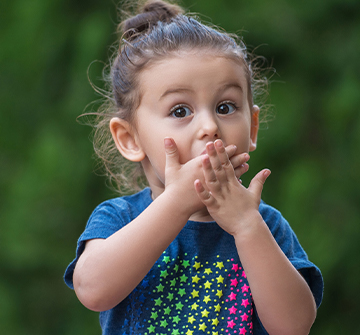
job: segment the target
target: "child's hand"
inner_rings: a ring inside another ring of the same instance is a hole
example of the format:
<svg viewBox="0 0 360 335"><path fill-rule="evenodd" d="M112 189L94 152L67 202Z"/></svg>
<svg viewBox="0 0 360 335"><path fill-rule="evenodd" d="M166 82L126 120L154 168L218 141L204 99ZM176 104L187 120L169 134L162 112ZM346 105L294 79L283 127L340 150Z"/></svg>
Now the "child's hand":
<svg viewBox="0 0 360 335"><path fill-rule="evenodd" d="M266 169L258 173L252 180L248 188L245 188L238 180L233 167L229 159L221 140L208 143L206 147L207 155L202 157L202 164L204 176L202 181L200 178L195 181L194 185L199 198L206 207L209 213L212 217L224 230L233 235L239 233L247 225L251 225L251 219L258 210L261 199L261 194L266 178L270 175L270 171Z"/></svg>

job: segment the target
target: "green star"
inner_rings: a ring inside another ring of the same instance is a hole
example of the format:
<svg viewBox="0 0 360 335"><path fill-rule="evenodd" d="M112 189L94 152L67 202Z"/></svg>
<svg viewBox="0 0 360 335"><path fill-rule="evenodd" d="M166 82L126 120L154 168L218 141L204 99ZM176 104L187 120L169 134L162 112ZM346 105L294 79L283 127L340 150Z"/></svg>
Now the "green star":
<svg viewBox="0 0 360 335"><path fill-rule="evenodd" d="M160 326L165 328L169 325L168 324L166 320L162 320L160 323Z"/></svg>
<svg viewBox="0 0 360 335"><path fill-rule="evenodd" d="M178 293L181 297L186 294L185 289L179 289Z"/></svg>
<svg viewBox="0 0 360 335"><path fill-rule="evenodd" d="M175 298L174 297L173 293L168 293L167 300L168 298L170 302L171 301Z"/></svg>
<svg viewBox="0 0 360 335"><path fill-rule="evenodd" d="M162 302L161 298L159 298L155 300L155 306L161 306Z"/></svg>
<svg viewBox="0 0 360 335"><path fill-rule="evenodd" d="M157 312L152 312L151 315L150 319L151 318L155 320L158 318L158 313Z"/></svg>
<svg viewBox="0 0 360 335"><path fill-rule="evenodd" d="M157 287L156 285L157 291L158 292L163 292L164 288L164 286L160 283Z"/></svg>
<svg viewBox="0 0 360 335"><path fill-rule="evenodd" d="M172 333L170 334L173 335L180 335L179 330L177 329L173 329Z"/></svg>
<svg viewBox="0 0 360 335"><path fill-rule="evenodd" d="M164 256L163 261L164 262L167 264L169 261L170 263L170 257L168 256Z"/></svg>
<svg viewBox="0 0 360 335"><path fill-rule="evenodd" d="M180 302L176 304L176 309L181 310L183 310L181 309L185 306Z"/></svg>
<svg viewBox="0 0 360 335"><path fill-rule="evenodd" d="M182 264L186 269L189 265L190 267L189 261L185 260L184 259Z"/></svg>
<svg viewBox="0 0 360 335"><path fill-rule="evenodd" d="M186 282L188 278L184 273L180 278L181 283L182 282Z"/></svg>
<svg viewBox="0 0 360 335"><path fill-rule="evenodd" d="M168 275L167 270L163 270L165 271L161 271L160 277L166 278Z"/></svg>
<svg viewBox="0 0 360 335"><path fill-rule="evenodd" d="M179 269L179 265L177 263L174 267L174 269L177 273Z"/></svg>
<svg viewBox="0 0 360 335"><path fill-rule="evenodd" d="M166 307L168 308L164 309L164 313L165 315L169 315L171 311L170 307Z"/></svg>
<svg viewBox="0 0 360 335"><path fill-rule="evenodd" d="M155 327L153 325L149 325L151 326L147 328L149 331L149 333L155 332Z"/></svg>
<svg viewBox="0 0 360 335"><path fill-rule="evenodd" d="M169 282L171 283L170 286L176 286L176 279L174 279Z"/></svg>
<svg viewBox="0 0 360 335"><path fill-rule="evenodd" d="M175 316L174 318L173 316L173 322L177 323L177 325L180 321L181 320L179 316Z"/></svg>

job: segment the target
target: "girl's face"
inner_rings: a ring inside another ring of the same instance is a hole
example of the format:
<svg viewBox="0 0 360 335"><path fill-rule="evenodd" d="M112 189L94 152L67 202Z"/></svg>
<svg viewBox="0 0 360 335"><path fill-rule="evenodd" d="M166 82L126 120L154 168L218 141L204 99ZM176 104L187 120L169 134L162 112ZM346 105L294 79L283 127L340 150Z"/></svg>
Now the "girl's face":
<svg viewBox="0 0 360 335"><path fill-rule="evenodd" d="M246 77L243 67L233 60L227 58L199 52L200 53L183 53L179 55L167 58L144 69L139 76L141 102L136 112L135 121L136 135L138 143L144 152L145 157L142 161L144 170L155 197L164 190L165 153L164 148L164 138L169 137L173 138L178 148L180 159L182 164L204 153L206 143L220 138L226 146L233 144L237 146L237 153L247 152L255 150L258 126L258 106L249 106Z"/></svg>

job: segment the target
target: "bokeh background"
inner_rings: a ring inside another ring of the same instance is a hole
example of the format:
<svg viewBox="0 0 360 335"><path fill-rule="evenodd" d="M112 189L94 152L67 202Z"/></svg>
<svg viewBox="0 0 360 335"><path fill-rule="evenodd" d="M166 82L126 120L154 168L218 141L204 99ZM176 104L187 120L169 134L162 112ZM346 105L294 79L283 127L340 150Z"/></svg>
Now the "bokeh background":
<svg viewBox="0 0 360 335"><path fill-rule="evenodd" d="M105 179L94 173L95 166L89 128L75 121L88 104L99 98L88 82L87 73L94 84L102 87L101 72L110 55L109 48L116 39L116 0L14 0L0 2L0 281L0 332L5 335L78 334L100 334L97 313L89 311L78 302L74 294L62 281L63 272L74 256L77 239L94 207L102 201L116 195L105 184ZM321 268L325 282L325 296L311 335L360 334L359 316L360 282L360 115L358 111L360 100L360 2L356 0L306 0L300 1L266 0L184 0L181 4L193 12L201 13L203 19L234 33L241 32L248 47L267 58L268 64L277 70L272 73L269 100L272 121L262 125L257 150L252 155L249 172L243 179L245 184L260 168L269 167L272 171L263 193L264 200L281 210L292 226L311 259Z"/></svg>

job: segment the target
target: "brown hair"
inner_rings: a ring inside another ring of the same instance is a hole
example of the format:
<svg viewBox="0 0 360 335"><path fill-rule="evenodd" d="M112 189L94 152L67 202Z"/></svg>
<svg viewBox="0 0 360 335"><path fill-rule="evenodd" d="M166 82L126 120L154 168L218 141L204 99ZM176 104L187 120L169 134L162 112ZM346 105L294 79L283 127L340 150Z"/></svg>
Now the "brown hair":
<svg viewBox="0 0 360 335"><path fill-rule="evenodd" d="M252 68L251 63L244 44L237 36L223 32L216 28L202 23L196 18L189 15L183 15L182 7L160 0L148 0L137 8L137 15L128 18L118 25L122 35L119 46L110 65L110 72L107 78L110 93L106 95L106 100L96 114L94 138L94 148L97 155L103 162L106 172L114 186L122 193L141 189L146 181L139 163L135 164L124 159L118 151L112 139L109 127L110 119L118 116L133 125L135 112L140 103L141 99L138 80L139 74L148 64L165 58L180 51L204 50L234 59L244 66L248 84L248 99L251 107L253 103L253 97L256 92L259 81L255 79L255 74Z"/></svg>

